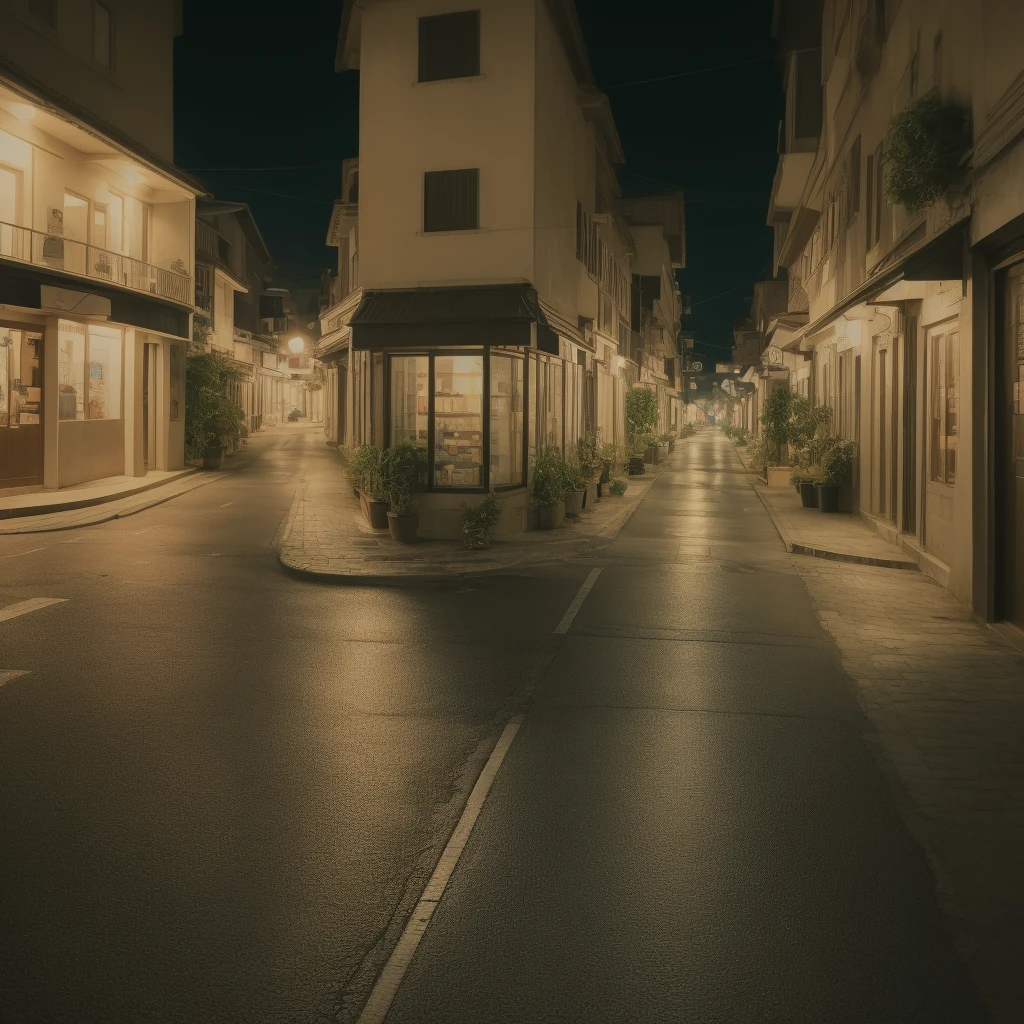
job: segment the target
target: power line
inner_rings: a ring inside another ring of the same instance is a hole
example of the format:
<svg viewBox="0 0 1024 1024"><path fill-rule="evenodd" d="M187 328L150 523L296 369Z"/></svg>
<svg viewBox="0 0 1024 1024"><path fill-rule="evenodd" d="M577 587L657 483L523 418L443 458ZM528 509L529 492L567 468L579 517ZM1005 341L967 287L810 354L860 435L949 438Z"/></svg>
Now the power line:
<svg viewBox="0 0 1024 1024"><path fill-rule="evenodd" d="M701 68L690 71L655 77L646 79L614 84L602 87L602 91L652 83L699 75L721 70L768 61L773 61L779 58L780 54L772 54L762 57ZM791 53L809 52L819 47L809 47L786 52Z"/></svg>
<svg viewBox="0 0 1024 1024"><path fill-rule="evenodd" d="M251 188L233 184L227 187L229 190L234 189L246 191L254 193L289 199L322 205L329 205L333 207L333 201L323 200L280 193L266 190Z"/></svg>

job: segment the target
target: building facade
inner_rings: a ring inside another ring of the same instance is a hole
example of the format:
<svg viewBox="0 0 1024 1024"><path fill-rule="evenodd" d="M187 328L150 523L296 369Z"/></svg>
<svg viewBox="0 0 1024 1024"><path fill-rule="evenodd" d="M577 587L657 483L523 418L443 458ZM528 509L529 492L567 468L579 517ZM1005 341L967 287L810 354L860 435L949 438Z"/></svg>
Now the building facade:
<svg viewBox="0 0 1024 1024"><path fill-rule="evenodd" d="M192 328L195 196L200 190L172 165L172 41L178 31L178 12L171 0L155 0L145 8L70 0L58 4L3 0L0 4L0 488L60 488L100 478L184 467L185 355Z"/></svg>
<svg viewBox="0 0 1024 1024"><path fill-rule="evenodd" d="M573 5L567 0L487 0L466 11L439 0L401 0L391 3L344 3L337 68L360 71L360 154L343 168L342 198L334 210L328 240L340 252L335 300L323 313L317 354L326 367L324 428L330 441L344 446L412 440L429 450L429 488L419 504L422 536L457 536L459 507L472 493L498 492L504 509L499 532L523 531L531 522L527 496L532 460L538 449L553 444L571 458L578 438L594 430L606 443L625 443L625 390L642 379L644 350L651 356L645 383L664 390L679 383L665 371L669 351L678 356L678 290L668 284L641 297L640 276L663 279L662 259L683 261L681 203L671 204L662 224L650 209L623 207L613 167L624 158L607 101L595 88ZM643 240L652 269L640 275L630 217L650 230Z"/></svg>
<svg viewBox="0 0 1024 1024"><path fill-rule="evenodd" d="M859 456L854 482L854 507L864 519L915 556L921 566L985 619L1024 624L1024 406L1024 348L1017 337L1024 307L1018 300L1024 249L1024 58L1015 42L1024 36L1024 6L1004 0L982 0L972 5L926 0L779 0L775 23L785 70L787 102L769 217L776 230L776 263L789 269L789 307L776 325L774 345L794 361L810 359L806 390L815 402L832 407L834 432L858 441ZM894 116L920 109L924 99L965 132L960 174L945 195L915 211L889 201L892 152L885 143Z"/></svg>

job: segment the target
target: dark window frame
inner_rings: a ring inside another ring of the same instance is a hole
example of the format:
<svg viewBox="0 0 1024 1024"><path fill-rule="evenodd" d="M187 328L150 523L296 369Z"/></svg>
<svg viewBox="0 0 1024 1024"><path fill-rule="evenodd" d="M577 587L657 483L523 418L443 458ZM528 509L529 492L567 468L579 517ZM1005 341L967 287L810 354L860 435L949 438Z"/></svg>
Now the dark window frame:
<svg viewBox="0 0 1024 1024"><path fill-rule="evenodd" d="M423 172L423 219L422 228L424 234L455 231L478 231L480 227L480 168L461 168ZM449 193L449 208L445 208L445 189L452 191L471 183L474 194L473 199L472 221L459 219L457 214L464 211L457 211ZM433 210L431 203L433 196L439 207Z"/></svg>
<svg viewBox="0 0 1024 1024"><path fill-rule="evenodd" d="M463 78L480 76L481 11L476 9L422 17L418 19L418 82L448 81Z"/></svg>

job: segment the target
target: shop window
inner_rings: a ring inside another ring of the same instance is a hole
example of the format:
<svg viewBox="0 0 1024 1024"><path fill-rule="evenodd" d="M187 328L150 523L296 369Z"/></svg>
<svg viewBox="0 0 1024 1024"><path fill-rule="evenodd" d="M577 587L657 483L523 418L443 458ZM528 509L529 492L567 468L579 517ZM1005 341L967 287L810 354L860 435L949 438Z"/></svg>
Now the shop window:
<svg viewBox="0 0 1024 1024"><path fill-rule="evenodd" d="M434 356L434 486L438 488L477 488L483 486L483 354Z"/></svg>
<svg viewBox="0 0 1024 1024"><path fill-rule="evenodd" d="M418 27L418 80L424 82L476 76L480 74L480 10L473 10L419 18Z"/></svg>
<svg viewBox="0 0 1024 1024"><path fill-rule="evenodd" d="M428 426L428 393L429 359L426 355L392 356L390 362L390 414L391 418L390 433L391 444L406 441L426 447Z"/></svg>
<svg viewBox="0 0 1024 1024"><path fill-rule="evenodd" d="M425 172L424 178L424 232L468 230L479 228L479 168Z"/></svg>
<svg viewBox="0 0 1024 1024"><path fill-rule="evenodd" d="M41 340L40 336L0 325L0 427L18 427L38 424L40 420L41 390L42 383L40 365Z"/></svg>
<svg viewBox="0 0 1024 1024"><path fill-rule="evenodd" d="M121 357L122 337L120 331L98 325L84 325L60 320L58 331L58 418L62 421L119 419L121 414Z"/></svg>
<svg viewBox="0 0 1024 1024"><path fill-rule="evenodd" d="M929 353L930 367L929 407L930 411L930 479L935 482L951 485L955 483L958 428L959 370L959 331L952 331L932 336Z"/></svg>
<svg viewBox="0 0 1024 1024"><path fill-rule="evenodd" d="M491 378L490 391L490 482L493 487L521 485L523 481L523 361L522 356L492 353L490 363Z"/></svg>
<svg viewBox="0 0 1024 1024"><path fill-rule="evenodd" d="M534 407L535 439L538 447L554 446L561 449L563 440L562 428L563 408L562 404L563 390L563 368L561 360L545 359L537 359L536 389L531 394L531 399L535 398Z"/></svg>

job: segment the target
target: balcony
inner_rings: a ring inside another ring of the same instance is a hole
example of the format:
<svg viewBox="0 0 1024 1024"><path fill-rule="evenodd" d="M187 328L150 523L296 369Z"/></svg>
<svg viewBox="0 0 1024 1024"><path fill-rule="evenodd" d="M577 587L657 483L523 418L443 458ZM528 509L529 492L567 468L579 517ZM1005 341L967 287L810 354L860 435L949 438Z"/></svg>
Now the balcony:
<svg viewBox="0 0 1024 1024"><path fill-rule="evenodd" d="M196 251L200 261L207 261L217 265L240 281L244 281L244 271L241 253L237 252L233 244L229 241L214 228L198 219L195 225Z"/></svg>
<svg viewBox="0 0 1024 1024"><path fill-rule="evenodd" d="M289 329L287 317L265 317L261 319L261 333L270 335L287 332Z"/></svg>
<svg viewBox="0 0 1024 1024"><path fill-rule="evenodd" d="M0 221L0 257L39 267L108 283L135 291L155 295L191 306L194 300L192 278L82 242L52 235Z"/></svg>

